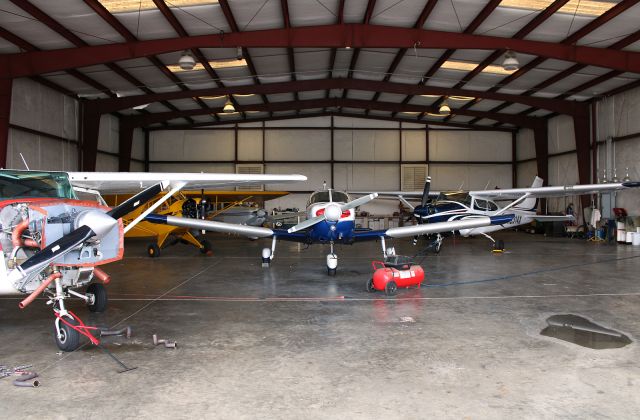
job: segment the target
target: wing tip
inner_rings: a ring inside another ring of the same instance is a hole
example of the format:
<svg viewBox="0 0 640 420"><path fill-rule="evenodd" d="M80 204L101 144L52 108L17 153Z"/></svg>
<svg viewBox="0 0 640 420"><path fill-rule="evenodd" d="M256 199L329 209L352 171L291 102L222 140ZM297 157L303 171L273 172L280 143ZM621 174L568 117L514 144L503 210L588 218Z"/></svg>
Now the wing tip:
<svg viewBox="0 0 640 420"><path fill-rule="evenodd" d="M626 182L623 182L622 185L623 187L630 188L635 188L640 187L640 181L630 181Z"/></svg>

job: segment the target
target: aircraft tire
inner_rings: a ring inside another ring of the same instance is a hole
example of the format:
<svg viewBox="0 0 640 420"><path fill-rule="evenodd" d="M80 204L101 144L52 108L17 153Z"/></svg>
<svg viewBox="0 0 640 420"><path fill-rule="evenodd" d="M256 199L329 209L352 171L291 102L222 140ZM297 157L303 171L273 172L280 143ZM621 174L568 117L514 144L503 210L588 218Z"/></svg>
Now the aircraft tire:
<svg viewBox="0 0 640 420"><path fill-rule="evenodd" d="M328 275L334 277L332 276L336 276L337 270L336 268L331 268L327 267L328 273Z"/></svg>
<svg viewBox="0 0 640 420"><path fill-rule="evenodd" d="M87 293L91 293L95 296L94 303L86 306L88 306L89 311L94 312L98 312L100 313L105 311L107 307L108 301L107 293L106 289L103 284L95 283L91 283L87 288Z"/></svg>
<svg viewBox="0 0 640 420"><path fill-rule="evenodd" d="M441 241L440 243L436 243L435 247L434 248L434 252L435 254L439 254L441 250L442 245Z"/></svg>
<svg viewBox="0 0 640 420"><path fill-rule="evenodd" d="M204 240L200 241L200 242L203 247L199 249L202 254L208 254L211 250L212 249L211 244L208 240Z"/></svg>
<svg viewBox="0 0 640 420"><path fill-rule="evenodd" d="M373 278L372 278L368 280L366 286L366 290L371 293L371 292L375 292L374 283Z"/></svg>
<svg viewBox="0 0 640 420"><path fill-rule="evenodd" d="M60 321L60 327L62 335L62 338L58 338L57 332L55 323L53 329L54 335L54 339L59 349L65 352L71 352L75 350L79 347L80 341L80 336L79 332L67 325ZM73 325L78 325L78 322L75 320L70 318L66 318L66 321Z"/></svg>
<svg viewBox="0 0 640 420"><path fill-rule="evenodd" d="M154 243L148 245L147 250L148 256L152 258L155 258L159 257L160 253L160 249L158 245Z"/></svg>
<svg viewBox="0 0 640 420"><path fill-rule="evenodd" d="M499 251L504 251L505 246L503 240L497 240L495 244L494 245L494 250Z"/></svg>
<svg viewBox="0 0 640 420"><path fill-rule="evenodd" d="M395 281L389 281L385 286L385 294L388 296L393 296L396 294L397 290L397 285Z"/></svg>

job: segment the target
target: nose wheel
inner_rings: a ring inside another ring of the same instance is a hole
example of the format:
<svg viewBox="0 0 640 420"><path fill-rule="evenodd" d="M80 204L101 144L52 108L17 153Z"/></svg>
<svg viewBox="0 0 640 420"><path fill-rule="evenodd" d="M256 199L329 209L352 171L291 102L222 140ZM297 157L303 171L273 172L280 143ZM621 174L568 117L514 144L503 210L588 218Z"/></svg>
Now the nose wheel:
<svg viewBox="0 0 640 420"><path fill-rule="evenodd" d="M78 331L56 318L54 325L54 339L56 344L61 351L68 352L74 351L79 347L80 341L80 335ZM79 325L77 321L68 315L67 314L65 321L74 326Z"/></svg>
<svg viewBox="0 0 640 420"><path fill-rule="evenodd" d="M330 245L331 249L331 253L327 255L326 259L327 267L327 271L329 276L335 276L337 273L338 257L334 252L334 245L332 242Z"/></svg>

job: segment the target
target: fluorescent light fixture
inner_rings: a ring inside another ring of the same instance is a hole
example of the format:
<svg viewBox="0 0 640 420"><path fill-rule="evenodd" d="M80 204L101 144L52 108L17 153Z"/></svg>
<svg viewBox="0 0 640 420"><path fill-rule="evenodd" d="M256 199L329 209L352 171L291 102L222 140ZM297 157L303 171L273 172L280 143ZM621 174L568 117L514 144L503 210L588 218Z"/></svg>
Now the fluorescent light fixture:
<svg viewBox="0 0 640 420"><path fill-rule="evenodd" d="M247 66L246 60L243 59L241 60L233 59L229 60L209 61L209 64L212 68L217 69L230 68ZM200 63L195 63L194 67L190 70L183 70L180 66L176 65L168 65L167 68L172 72L176 73L188 71L200 71L204 70L204 66Z"/></svg>
<svg viewBox="0 0 640 420"><path fill-rule="evenodd" d="M134 12L158 9L153 1L154 0L98 0L110 13L121 13ZM213 4L217 4L218 0L171 0L166 3L169 8L178 7L183 7Z"/></svg>
<svg viewBox="0 0 640 420"><path fill-rule="evenodd" d="M570 14L571 15L575 14L587 16L600 16L617 4L609 1L579 0L569 0L564 6L559 9L556 13ZM544 10L554 2L551 0L503 0L498 6L513 8L531 10Z"/></svg>
<svg viewBox="0 0 640 420"><path fill-rule="evenodd" d="M448 60L443 63L441 67L445 69L463 71L468 72L473 70L479 65L476 63L466 62L460 61ZM515 71L509 71L505 70L502 66L498 65L489 65L483 69L481 73L488 73L504 75L510 75Z"/></svg>
<svg viewBox="0 0 640 420"><path fill-rule="evenodd" d="M226 95L222 95L220 96L199 96L200 99L205 100L217 100L228 97Z"/></svg>
<svg viewBox="0 0 640 420"><path fill-rule="evenodd" d="M461 96L451 95L453 96L448 96L446 97L450 100L457 101L467 101L474 100L477 98L473 97L465 96ZM419 95L426 98L439 98L443 95Z"/></svg>
<svg viewBox="0 0 640 420"><path fill-rule="evenodd" d="M421 112L413 111L405 111L401 112L402 114L409 115L417 115L421 114Z"/></svg>
<svg viewBox="0 0 640 420"><path fill-rule="evenodd" d="M229 97L227 97L227 99L223 108L223 112L226 113L232 113L236 112L235 108Z"/></svg>
<svg viewBox="0 0 640 420"><path fill-rule="evenodd" d="M440 114L427 112L426 114L429 116L436 117L446 117L450 115L451 114Z"/></svg>

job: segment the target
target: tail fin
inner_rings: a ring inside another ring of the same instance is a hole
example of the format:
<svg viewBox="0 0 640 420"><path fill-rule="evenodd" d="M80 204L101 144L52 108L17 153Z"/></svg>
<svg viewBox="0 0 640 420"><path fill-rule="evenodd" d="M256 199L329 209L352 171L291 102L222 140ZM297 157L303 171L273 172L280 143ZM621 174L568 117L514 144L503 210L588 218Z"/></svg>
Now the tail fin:
<svg viewBox="0 0 640 420"><path fill-rule="evenodd" d="M537 205L537 198L531 197L526 199L521 203L516 206L515 207L521 210L531 211L532 210L536 211ZM536 176L531 186L533 188L542 187L543 183L543 179L537 176Z"/></svg>

